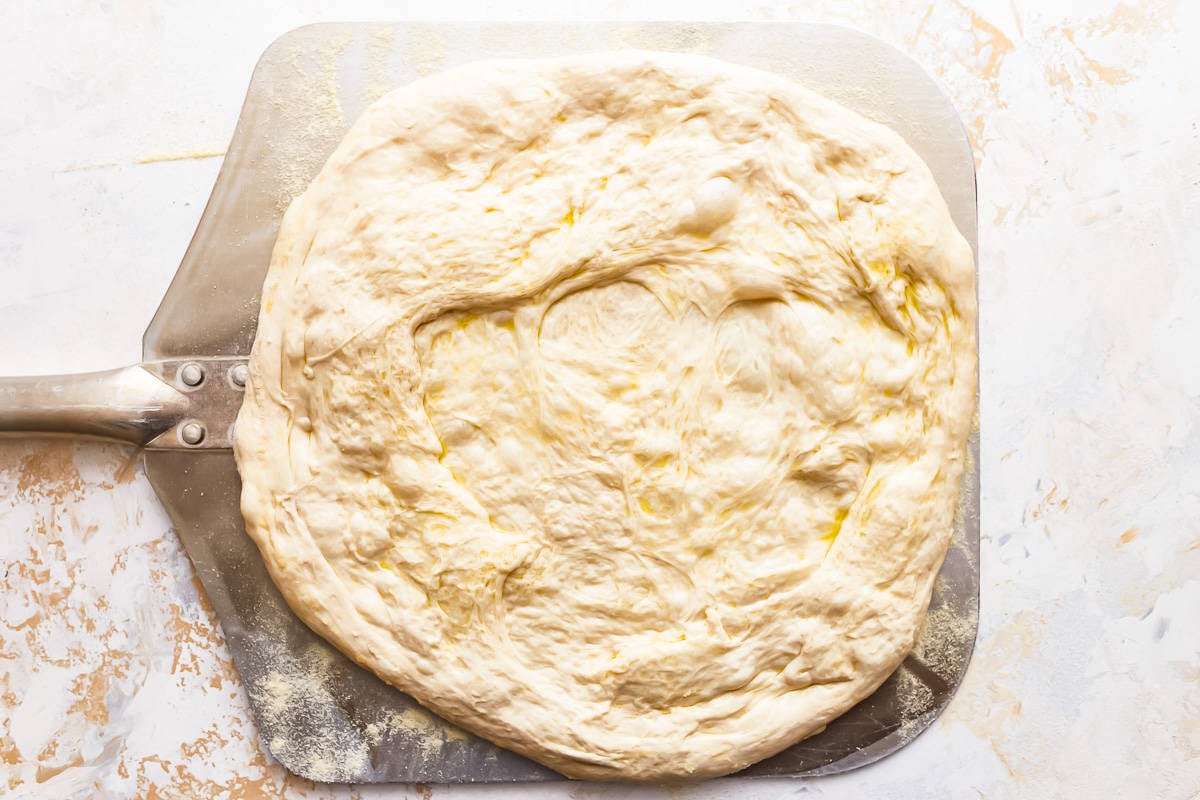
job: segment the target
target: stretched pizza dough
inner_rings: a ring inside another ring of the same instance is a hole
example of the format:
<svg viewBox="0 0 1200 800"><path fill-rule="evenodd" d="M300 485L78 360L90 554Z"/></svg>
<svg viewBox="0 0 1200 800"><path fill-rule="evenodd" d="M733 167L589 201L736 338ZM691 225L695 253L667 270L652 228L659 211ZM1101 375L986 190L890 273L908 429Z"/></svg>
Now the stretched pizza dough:
<svg viewBox="0 0 1200 800"><path fill-rule="evenodd" d="M714 776L743 768L815 732L875 689L908 653L951 534L973 411L975 372L973 261L925 165L896 134L780 77L696 56L626 52L559 59L474 64L400 88L370 107L285 217L268 273L236 442L244 517L276 583L299 616L348 655L445 718L573 777L659 779Z"/></svg>

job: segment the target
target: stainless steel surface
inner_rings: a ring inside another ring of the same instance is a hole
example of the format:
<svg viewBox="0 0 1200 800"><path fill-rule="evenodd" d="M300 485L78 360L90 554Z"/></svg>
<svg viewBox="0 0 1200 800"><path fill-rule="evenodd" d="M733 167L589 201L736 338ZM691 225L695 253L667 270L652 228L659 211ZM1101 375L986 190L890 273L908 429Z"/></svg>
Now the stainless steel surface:
<svg viewBox="0 0 1200 800"><path fill-rule="evenodd" d="M142 365L165 381L171 383L187 400L186 412L177 419L178 424L166 430L147 444L148 449L155 450L178 448L195 449L229 449L232 445L233 425L244 395L244 385L238 385L228 377L234 369L245 369L246 358L191 358L184 360L148 360ZM200 381L191 384L189 379L196 377L198 372Z"/></svg>
<svg viewBox="0 0 1200 800"><path fill-rule="evenodd" d="M67 434L115 439L138 445L146 445L176 424L186 413L189 405L187 397L141 365L108 371L73 375L43 376L0 379L0 433L32 434L37 433Z"/></svg>
<svg viewBox="0 0 1200 800"><path fill-rule="evenodd" d="M545 56L626 47L694 51L785 74L900 132L928 163L962 233L976 247L974 159L951 103L917 65L887 44L848 29L796 23L654 24L577 24L358 23L313 25L293 31L271 44L256 68L235 134L206 210L174 280L143 340L144 369L187 403L172 401L170 419L143 454L148 475L176 528L216 611L250 698L262 740L286 767L304 776L318 757L341 770L320 777L356 782L467 782L555 780L562 776L481 740L451 732L436 719L427 730L411 725L414 701L355 666L297 620L267 577L261 558L244 530L239 509L240 487L229 444L242 389L238 379L253 340L260 290L282 211L320 167L351 121L383 90L412 80L432 47L444 68L480 58ZM845 771L888 755L920 733L948 702L964 671L974 643L978 609L978 438L969 443L973 468L964 482L961 511L917 651L937 658L911 657L878 691L819 734L747 770L744 775L813 775ZM91 405L105 423L80 421L77 410L47 416L39 429L129 438L122 411ZM272 714L271 688L283 679L305 686L306 702ZM183 441L183 420L203 424L206 433L196 446ZM182 381L181 368L192 361L202 367L203 379L193 387ZM0 383L0 428L13 407Z"/></svg>

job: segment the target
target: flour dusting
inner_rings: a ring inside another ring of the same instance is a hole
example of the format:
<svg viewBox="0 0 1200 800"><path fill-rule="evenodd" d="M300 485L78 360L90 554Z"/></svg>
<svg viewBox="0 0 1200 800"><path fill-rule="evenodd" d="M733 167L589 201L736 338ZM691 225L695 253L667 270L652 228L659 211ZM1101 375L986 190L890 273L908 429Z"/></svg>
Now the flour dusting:
<svg viewBox="0 0 1200 800"><path fill-rule="evenodd" d="M376 31L371 37L368 43L368 70L369 80L365 92L368 103L373 102L380 98L394 87L388 75L388 65L394 49L394 29L387 27Z"/></svg>
<svg viewBox="0 0 1200 800"><path fill-rule="evenodd" d="M971 649L970 644L975 635L977 614L973 613L962 613L947 606L942 606L928 612L912 654L936 673L938 677L950 683L955 683L963 670Z"/></svg>
<svg viewBox="0 0 1200 800"><path fill-rule="evenodd" d="M282 136L273 139L271 151L275 161L274 169L279 187L276 202L280 211L284 211L295 197L304 191L344 135L347 125L339 97L339 62L352 41L349 35L332 37L318 50L298 43L289 55L288 62L302 79L284 84L290 91L277 93L272 99L275 113L283 123L274 127L286 131Z"/></svg>
<svg viewBox="0 0 1200 800"><path fill-rule="evenodd" d="M259 715L267 749L292 772L315 781L332 782L367 773L370 768L370 748L364 738L349 722L323 682L335 657L323 647L315 646L294 655L279 643L265 640L258 643L261 653L274 668L263 682L248 682L247 687ZM278 731L294 732L298 730L312 731L310 736L280 735Z"/></svg>

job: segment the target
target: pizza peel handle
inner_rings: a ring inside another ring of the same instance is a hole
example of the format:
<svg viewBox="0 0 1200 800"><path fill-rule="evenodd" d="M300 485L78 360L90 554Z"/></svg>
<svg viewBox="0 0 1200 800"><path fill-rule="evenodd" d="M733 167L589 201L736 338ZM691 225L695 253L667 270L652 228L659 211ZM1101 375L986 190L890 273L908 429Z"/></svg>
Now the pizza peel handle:
<svg viewBox="0 0 1200 800"><path fill-rule="evenodd" d="M115 439L142 446L146 446L186 418L190 406L187 396L141 366L134 366L109 371L67 375L0 378L0 434L64 434Z"/></svg>
<svg viewBox="0 0 1200 800"><path fill-rule="evenodd" d="M202 358L183 360L156 361L107 371L64 375L0 378L0 434L33 435L60 434L118 440L149 449L208 449L229 447L235 418L246 379L244 359L233 358Z"/></svg>

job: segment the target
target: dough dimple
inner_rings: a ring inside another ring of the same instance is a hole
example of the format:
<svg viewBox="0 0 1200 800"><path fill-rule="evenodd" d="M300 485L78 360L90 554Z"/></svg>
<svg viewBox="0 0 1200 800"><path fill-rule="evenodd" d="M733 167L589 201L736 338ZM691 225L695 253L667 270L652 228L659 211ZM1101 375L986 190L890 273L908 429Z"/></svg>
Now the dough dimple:
<svg viewBox="0 0 1200 800"><path fill-rule="evenodd" d="M926 167L896 135L780 78L700 57L632 52L467 66L394 91L367 110L284 221L269 271L236 442L246 522L284 596L306 622L353 658L455 723L576 777L663 779L716 775L740 769L816 731L873 690L908 652L951 532L975 385L973 265Z"/></svg>

